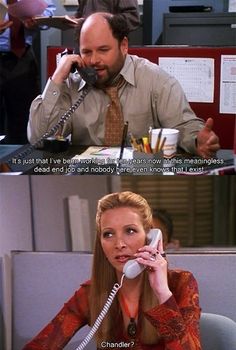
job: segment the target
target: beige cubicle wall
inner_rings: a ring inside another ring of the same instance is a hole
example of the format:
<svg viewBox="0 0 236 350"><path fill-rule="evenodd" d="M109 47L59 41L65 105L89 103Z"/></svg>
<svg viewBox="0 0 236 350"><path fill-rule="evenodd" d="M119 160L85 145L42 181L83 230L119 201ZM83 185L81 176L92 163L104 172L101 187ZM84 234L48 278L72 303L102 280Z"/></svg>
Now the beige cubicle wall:
<svg viewBox="0 0 236 350"><path fill-rule="evenodd" d="M3 310L4 306L3 301L3 264L1 256L0 259L0 348L3 349L4 338L4 332L3 315Z"/></svg>

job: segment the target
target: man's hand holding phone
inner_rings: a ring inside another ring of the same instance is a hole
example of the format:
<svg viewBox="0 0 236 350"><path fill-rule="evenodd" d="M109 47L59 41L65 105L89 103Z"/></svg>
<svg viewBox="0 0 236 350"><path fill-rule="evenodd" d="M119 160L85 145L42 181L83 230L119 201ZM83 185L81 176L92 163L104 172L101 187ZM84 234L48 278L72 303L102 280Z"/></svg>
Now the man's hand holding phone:
<svg viewBox="0 0 236 350"><path fill-rule="evenodd" d="M71 71L73 65L77 64L76 65L81 68L85 67L85 64L80 55L76 54L71 54L67 55L63 55L60 60L54 73L51 79L58 85L63 83L68 77Z"/></svg>

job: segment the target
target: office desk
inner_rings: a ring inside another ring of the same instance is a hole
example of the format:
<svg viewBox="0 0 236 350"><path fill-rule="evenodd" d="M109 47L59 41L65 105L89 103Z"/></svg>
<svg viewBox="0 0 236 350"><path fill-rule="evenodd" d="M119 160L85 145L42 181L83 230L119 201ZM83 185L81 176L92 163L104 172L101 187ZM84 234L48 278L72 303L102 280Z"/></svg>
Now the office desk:
<svg viewBox="0 0 236 350"><path fill-rule="evenodd" d="M55 153L49 152L43 149L33 149L33 151L28 154L25 154L29 148L29 145L0 145L0 164L5 164L10 167L9 172L16 173L37 175L56 174L66 174L66 169L68 168L71 158L77 154L82 152L85 149L82 147L78 147L70 146L68 150L64 152L59 153Z"/></svg>
<svg viewBox="0 0 236 350"><path fill-rule="evenodd" d="M67 151L59 153L53 153L40 149L35 149L30 154L25 155L28 145L21 146L17 145L0 145L0 164L5 164L9 165L9 173L14 174L47 175L207 175L213 173L217 174L218 169L224 168L220 174L236 174L233 165L233 150L221 150L217 153L217 157L209 160L205 160L199 157L190 155L183 153L178 153L175 158L168 160L155 156L154 160L146 154L140 156L131 161L123 160L121 163L119 169L117 169L117 164L111 163L106 164L98 158L94 160L88 159L74 162L72 158L76 155L80 154L88 147L74 146L70 145ZM0 174L4 174L5 167Z"/></svg>
<svg viewBox="0 0 236 350"><path fill-rule="evenodd" d="M18 145L7 145L3 144L1 145L0 143L0 160L5 158L6 157L10 154L14 152L22 146Z"/></svg>

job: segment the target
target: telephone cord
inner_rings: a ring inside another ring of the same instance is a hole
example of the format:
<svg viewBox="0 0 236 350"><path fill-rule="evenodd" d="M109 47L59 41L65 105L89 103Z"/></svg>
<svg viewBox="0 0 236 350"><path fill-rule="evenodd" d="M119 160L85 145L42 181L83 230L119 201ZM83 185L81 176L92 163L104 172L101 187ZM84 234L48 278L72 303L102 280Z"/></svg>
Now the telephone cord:
<svg viewBox="0 0 236 350"><path fill-rule="evenodd" d="M107 313L110 308L115 297L118 291L122 286L124 277L125 277L125 274L123 274L121 278L120 284L116 283L114 285L103 308L101 312L97 318L89 333L88 334L78 347L74 350L82 350L91 340L97 331Z"/></svg>
<svg viewBox="0 0 236 350"><path fill-rule="evenodd" d="M19 153L14 157L14 159L19 158L23 158L30 154L34 149L40 146L45 139L53 135L58 131L60 127L64 125L75 111L80 105L83 101L84 99L91 89L91 85L87 85L83 90L81 95L78 99L69 109L69 110L64 113L59 120L49 131L44 133L36 142L30 145L26 149ZM8 163L12 162L11 161L10 159L7 163Z"/></svg>

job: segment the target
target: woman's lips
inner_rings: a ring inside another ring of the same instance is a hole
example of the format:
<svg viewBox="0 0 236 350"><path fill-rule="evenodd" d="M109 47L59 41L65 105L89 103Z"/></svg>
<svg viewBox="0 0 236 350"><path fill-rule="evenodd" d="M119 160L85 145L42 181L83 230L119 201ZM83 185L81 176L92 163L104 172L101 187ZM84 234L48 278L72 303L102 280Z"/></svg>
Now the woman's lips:
<svg viewBox="0 0 236 350"><path fill-rule="evenodd" d="M122 255L121 256L117 256L116 255L115 260L120 263L125 263L132 258L128 255Z"/></svg>

